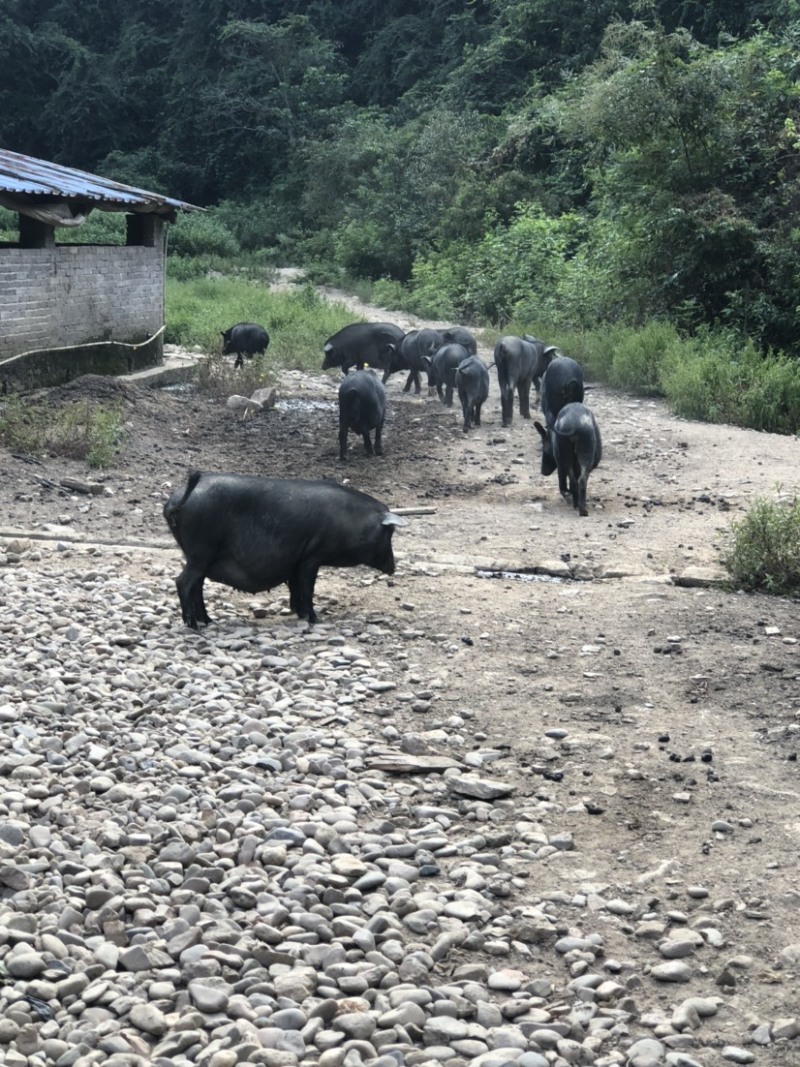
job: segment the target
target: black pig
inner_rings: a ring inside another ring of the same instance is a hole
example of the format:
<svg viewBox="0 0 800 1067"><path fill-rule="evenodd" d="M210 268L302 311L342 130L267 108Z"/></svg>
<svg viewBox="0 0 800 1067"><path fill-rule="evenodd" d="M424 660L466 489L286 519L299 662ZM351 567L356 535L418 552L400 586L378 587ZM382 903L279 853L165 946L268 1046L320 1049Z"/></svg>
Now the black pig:
<svg viewBox="0 0 800 1067"><path fill-rule="evenodd" d="M369 371L363 370L351 373L342 381L338 392L339 414L339 434L340 460L346 460L348 432L352 431L362 435L367 455L382 455L382 431L386 409L386 396L383 384ZM374 449L370 436L374 430Z"/></svg>
<svg viewBox="0 0 800 1067"><path fill-rule="evenodd" d="M255 323L239 323L222 332L223 355L236 354L234 368L242 367L244 360L244 356L251 356L264 353L268 347L270 338L265 328Z"/></svg>
<svg viewBox="0 0 800 1067"><path fill-rule="evenodd" d="M542 457L541 472L546 477L557 469L560 493L565 500L570 499L581 516L587 516L586 495L589 474L598 466L602 457L602 444L600 432L593 412L582 403L570 403L562 407L553 424L546 429L537 421L534 425L542 439Z"/></svg>
<svg viewBox="0 0 800 1067"><path fill-rule="evenodd" d="M324 357L322 370L340 367L345 375L352 366L362 369L367 364L385 371L391 366L392 359L404 336L403 328L390 323L366 323L358 322L346 326L327 339L323 347Z"/></svg>
<svg viewBox="0 0 800 1067"><path fill-rule="evenodd" d="M202 595L205 578L254 594L287 582L293 612L312 623L318 621L312 602L317 573L322 566L344 567L366 565L390 575L396 569L391 543L395 525L406 525L407 520L391 512L383 503L357 490L330 482L194 471L183 485L175 489L164 505L164 516L187 561L176 582L184 624L195 629L210 622Z"/></svg>

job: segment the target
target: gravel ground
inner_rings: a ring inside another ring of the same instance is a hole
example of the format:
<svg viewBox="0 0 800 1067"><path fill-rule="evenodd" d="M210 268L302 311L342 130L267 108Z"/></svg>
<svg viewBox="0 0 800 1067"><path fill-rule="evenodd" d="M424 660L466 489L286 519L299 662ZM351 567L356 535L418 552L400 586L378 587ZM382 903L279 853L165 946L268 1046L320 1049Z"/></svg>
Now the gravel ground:
<svg viewBox="0 0 800 1067"><path fill-rule="evenodd" d="M525 797L496 769L506 754L490 746L466 709L421 732L397 729L390 705L398 700L425 719L435 696L417 665L398 678L406 641L369 617L350 617L346 625L232 621L211 640L175 628L171 569L163 559L136 563L133 553L62 548L14 565L12 542L2 618L0 797L0 970L0 1046L9 1067L39 1064L372 1065L447 1063L554 1065L749 1063L768 1044L772 1063L786 1062L799 1026L794 1016L766 1020L741 1043L703 1050L705 1032L756 962L728 940L735 898L713 899L703 885L683 885L673 861L656 862L629 884L600 883L581 867L587 842L566 828L560 805ZM576 889L537 891L538 873L567 869ZM554 755L570 741L570 729L554 727L541 737ZM749 819L717 820L709 829L722 837L749 829ZM659 900L662 884L672 886L672 902Z"/></svg>

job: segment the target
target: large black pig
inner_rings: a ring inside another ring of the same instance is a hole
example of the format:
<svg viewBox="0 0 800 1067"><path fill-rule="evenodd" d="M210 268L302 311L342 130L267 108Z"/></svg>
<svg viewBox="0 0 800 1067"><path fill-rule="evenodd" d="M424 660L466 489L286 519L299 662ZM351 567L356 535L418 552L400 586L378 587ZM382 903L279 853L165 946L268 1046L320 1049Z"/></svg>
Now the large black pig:
<svg viewBox="0 0 800 1067"><path fill-rule="evenodd" d="M455 374L459 364L470 357L469 351L462 345L458 343L448 343L439 348L433 357L423 357L422 364L428 375L428 383L429 395L434 387L441 401L448 407L452 406L455 383Z"/></svg>
<svg viewBox="0 0 800 1067"><path fill-rule="evenodd" d="M459 364L455 372L455 382L462 408L463 418L463 428L465 433L473 426L481 426L481 409L488 396L489 388L489 375L488 368L478 356L471 356Z"/></svg>
<svg viewBox="0 0 800 1067"><path fill-rule="evenodd" d="M566 500L570 499L581 517L589 516L586 501L588 476L602 460L602 443L600 431L593 412L582 403L574 402L563 405L553 423L546 428L536 420L534 425L542 440L542 453L541 472L546 477L557 469L560 494Z"/></svg>
<svg viewBox="0 0 800 1067"><path fill-rule="evenodd" d="M473 334L463 326L451 326L446 328L441 331L443 343L448 344L454 343L460 344L465 347L470 355L477 355L477 341Z"/></svg>
<svg viewBox="0 0 800 1067"><path fill-rule="evenodd" d="M582 403L584 396L584 383L582 369L576 361L569 357L560 356L552 359L542 377L540 399L542 412L548 429L552 428L561 409L569 403Z"/></svg>
<svg viewBox="0 0 800 1067"><path fill-rule="evenodd" d="M533 383L538 393L542 376L558 350L553 346L548 346L529 335L521 337L507 335L500 338L494 348L494 360L497 372L501 396L502 426L507 427L512 425L515 389L518 394L520 415L526 419L530 419L530 390Z"/></svg>
<svg viewBox="0 0 800 1067"><path fill-rule="evenodd" d="M394 353L405 335L402 328L390 323L359 323L346 326L327 339L323 347L324 357L322 370L340 367L345 375L353 365L361 369L367 364L385 371L390 366Z"/></svg>
<svg viewBox="0 0 800 1067"><path fill-rule="evenodd" d="M399 345L390 344L387 363L384 372L383 379L384 385L391 374L401 370L408 370L408 376L402 391L409 392L413 384L417 393L421 392L420 374L424 367L422 361L426 356L431 358L444 343L441 334L436 330L428 328L414 329L405 334Z"/></svg>
<svg viewBox="0 0 800 1067"><path fill-rule="evenodd" d="M255 323L238 323L222 332L223 355L235 354L234 368L242 367L244 360L244 356L251 356L264 353L268 347L270 338L265 328Z"/></svg>
<svg viewBox="0 0 800 1067"><path fill-rule="evenodd" d="M184 624L195 629L210 622L203 598L203 583L207 578L249 593L261 592L287 582L291 609L301 618L317 622L312 600L316 578L320 566L343 567L365 565L391 575L396 568L391 543L395 526L408 524L406 519L391 512L383 503L357 490L331 482L203 472L194 472L173 492L163 507L166 520L187 561L176 582Z"/></svg>

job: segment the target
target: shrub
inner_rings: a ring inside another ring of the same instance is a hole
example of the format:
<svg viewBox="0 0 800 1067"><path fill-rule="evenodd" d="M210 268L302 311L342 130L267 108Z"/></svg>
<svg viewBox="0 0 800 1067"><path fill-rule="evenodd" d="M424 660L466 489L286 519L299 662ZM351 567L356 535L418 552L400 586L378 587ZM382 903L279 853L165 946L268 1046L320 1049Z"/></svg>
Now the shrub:
<svg viewBox="0 0 800 1067"><path fill-rule="evenodd" d="M170 228L168 249L171 253L186 256L214 255L231 258L239 254L239 244L235 236L221 220L211 213L198 213L179 215L174 225Z"/></svg>
<svg viewBox="0 0 800 1067"><path fill-rule="evenodd" d="M198 390L208 395L219 399L226 398L234 394L250 397L257 389L271 386L276 381L276 368L268 359L266 354L246 359L242 367L234 369L233 362L219 353L215 353L200 363L197 370L196 383Z"/></svg>
<svg viewBox="0 0 800 1067"><path fill-rule="evenodd" d="M0 207L0 241L12 243L16 243L19 238L19 227L17 215L8 209Z"/></svg>
<svg viewBox="0 0 800 1067"><path fill-rule="evenodd" d="M758 498L743 519L732 526L733 544L724 561L735 581L747 590L759 590L778 595L795 595L800 593L800 501L796 497L787 505L774 503Z"/></svg>
<svg viewBox="0 0 800 1067"><path fill-rule="evenodd" d="M642 327L615 326L607 328L608 348L607 357L610 361L609 382L615 387L638 395L653 396L662 394L661 373L665 358L680 341L675 328L669 323L655 320ZM595 334L602 333L596 329Z"/></svg>
<svg viewBox="0 0 800 1067"><path fill-rule="evenodd" d="M242 202L223 200L214 210L214 215L235 238L241 248L252 252L280 247L286 237L287 229L292 229L292 222L287 216L287 206L275 198L255 198Z"/></svg>
<svg viewBox="0 0 800 1067"><path fill-rule="evenodd" d="M87 244L110 245L125 245L127 238L127 226L125 216L122 212L108 212L96 210L91 212L85 223L77 227L60 227L56 229L56 241L60 244Z"/></svg>

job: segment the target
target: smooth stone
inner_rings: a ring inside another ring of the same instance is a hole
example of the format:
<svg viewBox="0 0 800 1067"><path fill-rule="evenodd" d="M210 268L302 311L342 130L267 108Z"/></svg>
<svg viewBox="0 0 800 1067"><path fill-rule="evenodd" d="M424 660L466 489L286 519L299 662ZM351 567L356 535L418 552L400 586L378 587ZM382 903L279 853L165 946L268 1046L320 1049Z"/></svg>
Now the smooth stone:
<svg viewBox="0 0 800 1067"><path fill-rule="evenodd" d="M230 997L229 990L205 984L201 979L193 979L188 984L188 989L191 1000L197 1009L205 1014L213 1014L226 1011Z"/></svg>
<svg viewBox="0 0 800 1067"><path fill-rule="evenodd" d="M666 1054L666 1048L660 1041L650 1038L643 1038L631 1045L627 1052L626 1067L656 1067L664 1062L664 1058Z"/></svg>
<svg viewBox="0 0 800 1067"><path fill-rule="evenodd" d="M693 972L689 966L679 961L674 960L666 963L654 966L650 972L652 977L661 982L677 983L686 982L691 979Z"/></svg>
<svg viewBox="0 0 800 1067"><path fill-rule="evenodd" d="M12 953L7 955L3 961L8 972L13 978L24 979L34 979L47 968L47 962L37 953L28 951L20 954Z"/></svg>
<svg viewBox="0 0 800 1067"><path fill-rule="evenodd" d="M159 1037L164 1035L168 1028L166 1017L160 1009L151 1003L133 1005L130 1014L130 1022L138 1029L153 1036Z"/></svg>
<svg viewBox="0 0 800 1067"><path fill-rule="evenodd" d="M756 1058L752 1052L737 1046L728 1045L721 1049L720 1054L723 1059L736 1064L749 1064L754 1062Z"/></svg>

